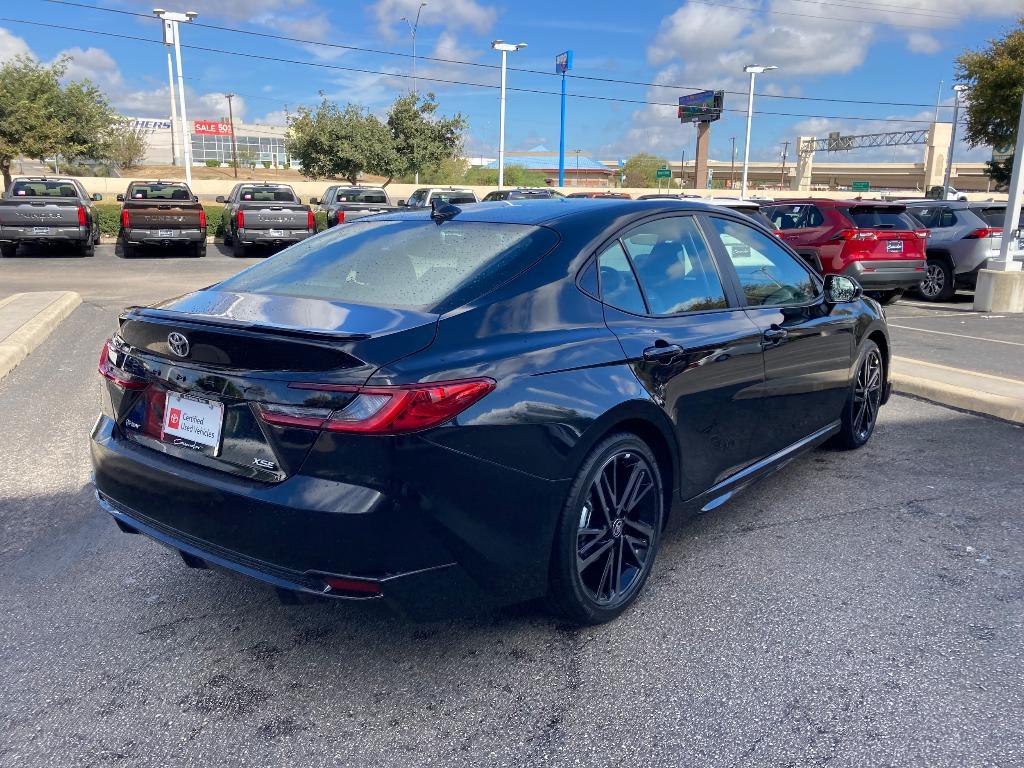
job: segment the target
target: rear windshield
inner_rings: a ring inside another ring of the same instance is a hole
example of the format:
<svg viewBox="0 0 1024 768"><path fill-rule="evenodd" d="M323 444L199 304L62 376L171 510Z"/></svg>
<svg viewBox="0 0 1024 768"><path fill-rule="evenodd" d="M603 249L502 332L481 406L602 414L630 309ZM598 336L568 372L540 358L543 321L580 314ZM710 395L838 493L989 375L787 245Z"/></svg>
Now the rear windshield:
<svg viewBox="0 0 1024 768"><path fill-rule="evenodd" d="M297 203L298 200L290 187L284 186L261 186L259 187L243 187L239 193L239 200L243 201L262 202L280 202Z"/></svg>
<svg viewBox="0 0 1024 768"><path fill-rule="evenodd" d="M19 181L14 182L12 186L12 196L17 197L27 196L70 197L78 197L78 192L74 185L67 181L56 180L38 181Z"/></svg>
<svg viewBox="0 0 1024 768"><path fill-rule="evenodd" d="M187 187L181 184L168 184L153 183L149 184L131 184L129 188L127 198L132 199L188 200L190 200L191 196Z"/></svg>
<svg viewBox="0 0 1024 768"><path fill-rule="evenodd" d="M445 192L439 192L432 195L432 200L437 200L442 203L448 203L456 205L463 204L473 203L477 202L475 195L471 193Z"/></svg>
<svg viewBox="0 0 1024 768"><path fill-rule="evenodd" d="M552 230L528 225L448 221L440 225L430 220L353 222L295 246L224 281L220 289L261 294L278 294L411 309L442 311L465 303L514 275L549 251L559 239Z"/></svg>
<svg viewBox="0 0 1024 768"><path fill-rule="evenodd" d="M1006 206L994 207L981 209L975 208L971 210L983 219L988 226L1002 228L1005 222L1006 210ZM1023 207L1020 220L1024 225L1024 209Z"/></svg>
<svg viewBox="0 0 1024 768"><path fill-rule="evenodd" d="M913 230L919 227L918 223L904 209L884 208L852 207L845 213L858 228L867 229Z"/></svg>
<svg viewBox="0 0 1024 768"><path fill-rule="evenodd" d="M388 204L388 199L386 194L383 190L363 189L339 189L336 194L336 198L337 202L369 203L374 204Z"/></svg>

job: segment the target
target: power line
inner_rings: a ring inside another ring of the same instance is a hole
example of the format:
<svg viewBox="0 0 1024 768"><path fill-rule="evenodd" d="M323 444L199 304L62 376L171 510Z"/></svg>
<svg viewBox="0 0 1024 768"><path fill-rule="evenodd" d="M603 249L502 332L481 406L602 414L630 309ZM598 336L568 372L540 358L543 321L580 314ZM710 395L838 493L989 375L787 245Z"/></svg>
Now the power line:
<svg viewBox="0 0 1024 768"><path fill-rule="evenodd" d="M310 46L316 46L403 58L412 58L411 54L385 50L305 39L252 30L210 24L194 21L190 26ZM931 108L934 104L785 95L768 93L754 93L759 98L862 105ZM717 89L700 86L647 82L572 73L570 77L575 80L698 92ZM39 0L49 3L148 19L152 18L150 14L89 5L71 0ZM417 56L417 60L494 70L499 69L499 65L487 63L428 56ZM554 72L509 66L509 71L553 77L560 76ZM730 95L747 96L747 91L724 90ZM441 79L434 82L446 82Z"/></svg>
<svg viewBox="0 0 1024 768"><path fill-rule="evenodd" d="M894 27L931 30L935 27L917 24L907 24L891 21L858 19L847 17L839 17L823 16L791 11L783 11L770 8L758 8L728 4L711 0L687 0L691 2L709 6L733 9L757 14L762 13L775 15L792 16L804 19L815 19L833 21L844 21L859 24L867 23L872 24L881 24ZM861 7L860 10L873 10L869 7ZM829 5L829 3L819 3L823 5Z"/></svg>
<svg viewBox="0 0 1024 768"><path fill-rule="evenodd" d="M183 43L182 48L198 51L279 63L407 79L412 75L362 68L350 67L322 62L315 62L277 57L268 55L235 51ZM157 45L163 45L160 41L137 36L50 23L5 17L0 17L0 22L20 24L78 32ZM931 120L824 115L767 111L754 111L757 115L771 116L856 121L911 123L931 124ZM569 93L571 98L651 106L677 107L676 103L651 101L589 94ZM492 89L497 89L499 85L493 84L425 76L420 74L418 79L440 83ZM539 95L560 96L560 92L529 88L508 86L506 90ZM722 111L746 114L746 110L726 108Z"/></svg>
<svg viewBox="0 0 1024 768"><path fill-rule="evenodd" d="M789 0L793 2L799 2L819 6L828 6L846 8L854 10L866 10L887 13L893 13L897 12L901 14L959 21L960 17L955 14L940 11L919 9L918 10L908 9L904 6L881 2L842 2L825 2L821 0Z"/></svg>

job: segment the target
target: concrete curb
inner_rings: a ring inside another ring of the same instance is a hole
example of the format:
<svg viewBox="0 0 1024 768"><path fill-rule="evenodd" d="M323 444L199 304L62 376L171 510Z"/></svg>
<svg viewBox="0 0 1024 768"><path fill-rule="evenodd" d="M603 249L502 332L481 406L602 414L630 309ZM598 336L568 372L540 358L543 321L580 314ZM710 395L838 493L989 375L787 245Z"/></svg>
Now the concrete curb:
<svg viewBox="0 0 1024 768"><path fill-rule="evenodd" d="M0 380L8 374L48 337L51 332L81 304L80 294L73 292L47 292L38 294L39 300L39 309L25 322L8 336L0 341ZM0 304L1 311L16 300L35 295L30 293L19 293L6 298Z"/></svg>
<svg viewBox="0 0 1024 768"><path fill-rule="evenodd" d="M956 385L916 376L894 369L889 376L895 392L916 396L943 405L991 416L1019 424L1024 424L1024 398L1000 394Z"/></svg>

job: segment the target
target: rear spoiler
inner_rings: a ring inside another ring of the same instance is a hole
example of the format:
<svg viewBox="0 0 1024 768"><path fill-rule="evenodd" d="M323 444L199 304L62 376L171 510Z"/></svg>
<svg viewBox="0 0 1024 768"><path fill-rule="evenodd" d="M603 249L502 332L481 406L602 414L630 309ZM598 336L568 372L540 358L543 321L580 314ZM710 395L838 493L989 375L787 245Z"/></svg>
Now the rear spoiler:
<svg viewBox="0 0 1024 768"><path fill-rule="evenodd" d="M298 328L262 325L230 319L210 318L201 315L134 306L125 309L119 317L119 325L128 320L142 319L157 322L173 322L180 325L227 328L256 333L266 333L326 342L345 342L362 341L372 337L368 334L339 333Z"/></svg>

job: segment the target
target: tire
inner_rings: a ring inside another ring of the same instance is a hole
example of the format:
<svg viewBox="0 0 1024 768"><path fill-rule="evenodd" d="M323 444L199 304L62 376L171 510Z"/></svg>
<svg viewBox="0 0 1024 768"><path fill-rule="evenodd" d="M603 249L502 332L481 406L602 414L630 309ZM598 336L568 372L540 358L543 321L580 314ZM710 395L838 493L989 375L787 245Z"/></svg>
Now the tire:
<svg viewBox="0 0 1024 768"><path fill-rule="evenodd" d="M232 240L232 248L231 255L235 258L244 258L246 255L246 246L241 242L237 240Z"/></svg>
<svg viewBox="0 0 1024 768"><path fill-rule="evenodd" d="M233 239L230 228L226 228L222 243L226 246L231 246L233 243Z"/></svg>
<svg viewBox="0 0 1024 768"><path fill-rule="evenodd" d="M87 242L80 245L78 249L78 255L81 257L95 257L95 245L90 236L90 238Z"/></svg>
<svg viewBox="0 0 1024 768"><path fill-rule="evenodd" d="M918 287L918 292L924 300L937 302L948 301L956 292L955 278L952 268L946 259L932 257L927 259L926 273Z"/></svg>
<svg viewBox="0 0 1024 768"><path fill-rule="evenodd" d="M4 244L0 246L0 258L15 258L17 251L17 244Z"/></svg>
<svg viewBox="0 0 1024 768"><path fill-rule="evenodd" d="M549 604L558 615L576 624L593 625L613 620L633 603L645 584L653 566L665 517L665 496L656 458L646 443L630 433L619 433L606 438L588 454L573 481L557 526L549 575ZM616 498L620 488L622 498ZM641 489L639 498L634 491Z"/></svg>
<svg viewBox="0 0 1024 768"><path fill-rule="evenodd" d="M201 243L196 243L190 246L191 253L190 255L196 258L202 258L206 256L207 248L206 243L205 242Z"/></svg>
<svg viewBox="0 0 1024 768"><path fill-rule="evenodd" d="M881 291L876 293L877 301L883 306L888 306L896 303L903 294L903 290L891 290L889 291Z"/></svg>
<svg viewBox="0 0 1024 768"><path fill-rule="evenodd" d="M125 241L122 241L121 248L121 257L125 259L129 259L133 258L136 254L136 246L133 245Z"/></svg>
<svg viewBox="0 0 1024 768"><path fill-rule="evenodd" d="M831 446L845 450L852 450L862 447L870 440L877 422L877 417L884 393L886 378L885 364L878 345L870 340L866 340L862 345L855 370L856 372L842 414L842 424L840 432L829 441Z"/></svg>

